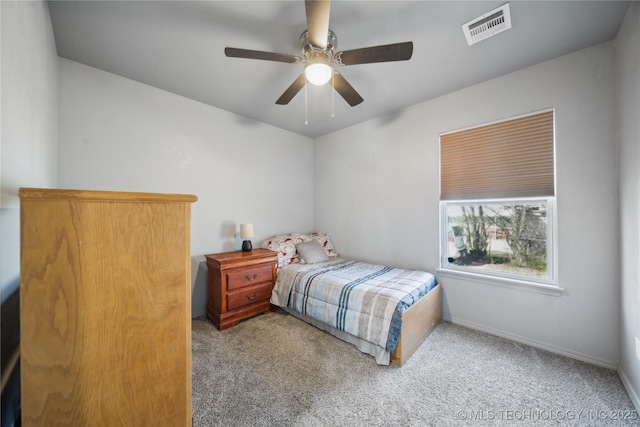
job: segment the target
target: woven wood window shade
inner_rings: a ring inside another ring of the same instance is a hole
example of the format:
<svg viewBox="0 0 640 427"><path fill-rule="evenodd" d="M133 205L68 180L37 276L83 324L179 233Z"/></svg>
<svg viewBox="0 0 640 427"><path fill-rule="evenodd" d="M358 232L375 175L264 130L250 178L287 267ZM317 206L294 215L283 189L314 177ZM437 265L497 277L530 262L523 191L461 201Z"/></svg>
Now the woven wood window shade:
<svg viewBox="0 0 640 427"><path fill-rule="evenodd" d="M554 134L553 111L542 113L462 131L441 135L440 139L441 171L441 200L458 200L500 198L512 198L554 196Z"/></svg>

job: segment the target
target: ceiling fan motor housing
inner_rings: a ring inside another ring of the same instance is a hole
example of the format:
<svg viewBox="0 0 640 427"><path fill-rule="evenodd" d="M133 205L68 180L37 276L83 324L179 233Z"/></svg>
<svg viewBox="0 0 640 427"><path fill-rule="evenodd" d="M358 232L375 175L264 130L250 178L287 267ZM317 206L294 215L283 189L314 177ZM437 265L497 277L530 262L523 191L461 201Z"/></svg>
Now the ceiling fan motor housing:
<svg viewBox="0 0 640 427"><path fill-rule="evenodd" d="M300 37L300 43L304 58L303 61L305 64L304 72L309 82L315 85L319 86L323 85L329 81L333 73L332 63L336 62L335 51L337 44L337 37L333 31L329 30L327 36L327 44L325 48L314 47L310 42L308 30L305 30Z"/></svg>
<svg viewBox="0 0 640 427"><path fill-rule="evenodd" d="M327 47L324 49L315 47L310 43L309 37L308 30L306 30L301 34L300 39L300 46L304 55L305 55L305 59L313 52L321 52L325 53L328 57L332 57L334 52L337 48L338 39L334 32L329 29L327 37Z"/></svg>

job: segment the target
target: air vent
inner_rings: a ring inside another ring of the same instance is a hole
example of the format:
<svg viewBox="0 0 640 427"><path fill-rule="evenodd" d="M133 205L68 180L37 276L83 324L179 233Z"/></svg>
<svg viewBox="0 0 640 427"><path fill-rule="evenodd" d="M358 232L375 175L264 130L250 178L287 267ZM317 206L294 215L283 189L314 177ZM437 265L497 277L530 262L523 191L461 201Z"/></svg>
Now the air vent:
<svg viewBox="0 0 640 427"><path fill-rule="evenodd" d="M505 31L511 28L511 20L509 3L507 3L487 13L462 25L462 28L469 46L501 32Z"/></svg>

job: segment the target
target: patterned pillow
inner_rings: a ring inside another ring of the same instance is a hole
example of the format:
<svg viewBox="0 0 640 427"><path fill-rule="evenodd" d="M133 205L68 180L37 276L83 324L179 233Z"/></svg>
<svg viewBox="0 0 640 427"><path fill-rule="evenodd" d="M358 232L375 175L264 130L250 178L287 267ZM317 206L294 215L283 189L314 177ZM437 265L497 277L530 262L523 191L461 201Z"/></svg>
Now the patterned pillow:
<svg viewBox="0 0 640 427"><path fill-rule="evenodd" d="M292 233L274 236L273 238L263 241L261 245L262 248L271 250L278 253L277 269L292 263L299 262L299 254L296 248L297 244L313 240L317 240L329 257L339 257L340 255L333 250L333 246L326 232L315 232L308 235L297 233Z"/></svg>
<svg viewBox="0 0 640 427"><path fill-rule="evenodd" d="M309 240L309 236L304 235L297 233L289 233L291 234L278 235L268 240L263 241L261 245L262 248L271 250L277 252L278 259L277 266L278 269L284 266L298 261L298 253L295 245Z"/></svg>

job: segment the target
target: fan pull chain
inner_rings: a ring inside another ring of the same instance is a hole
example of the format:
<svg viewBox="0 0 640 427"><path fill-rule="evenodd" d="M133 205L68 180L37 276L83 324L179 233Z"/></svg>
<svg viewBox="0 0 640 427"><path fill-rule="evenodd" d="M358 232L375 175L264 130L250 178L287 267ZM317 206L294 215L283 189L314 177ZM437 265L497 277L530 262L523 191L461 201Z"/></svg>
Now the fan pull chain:
<svg viewBox="0 0 640 427"><path fill-rule="evenodd" d="M307 125L308 125L308 111L307 100L308 96L307 91L307 85L306 83L304 87L305 91L305 119L304 124Z"/></svg>
<svg viewBox="0 0 640 427"><path fill-rule="evenodd" d="M332 76L332 91L331 89L332 95L331 118L334 119L335 117L334 99L335 97L335 71L333 71Z"/></svg>

